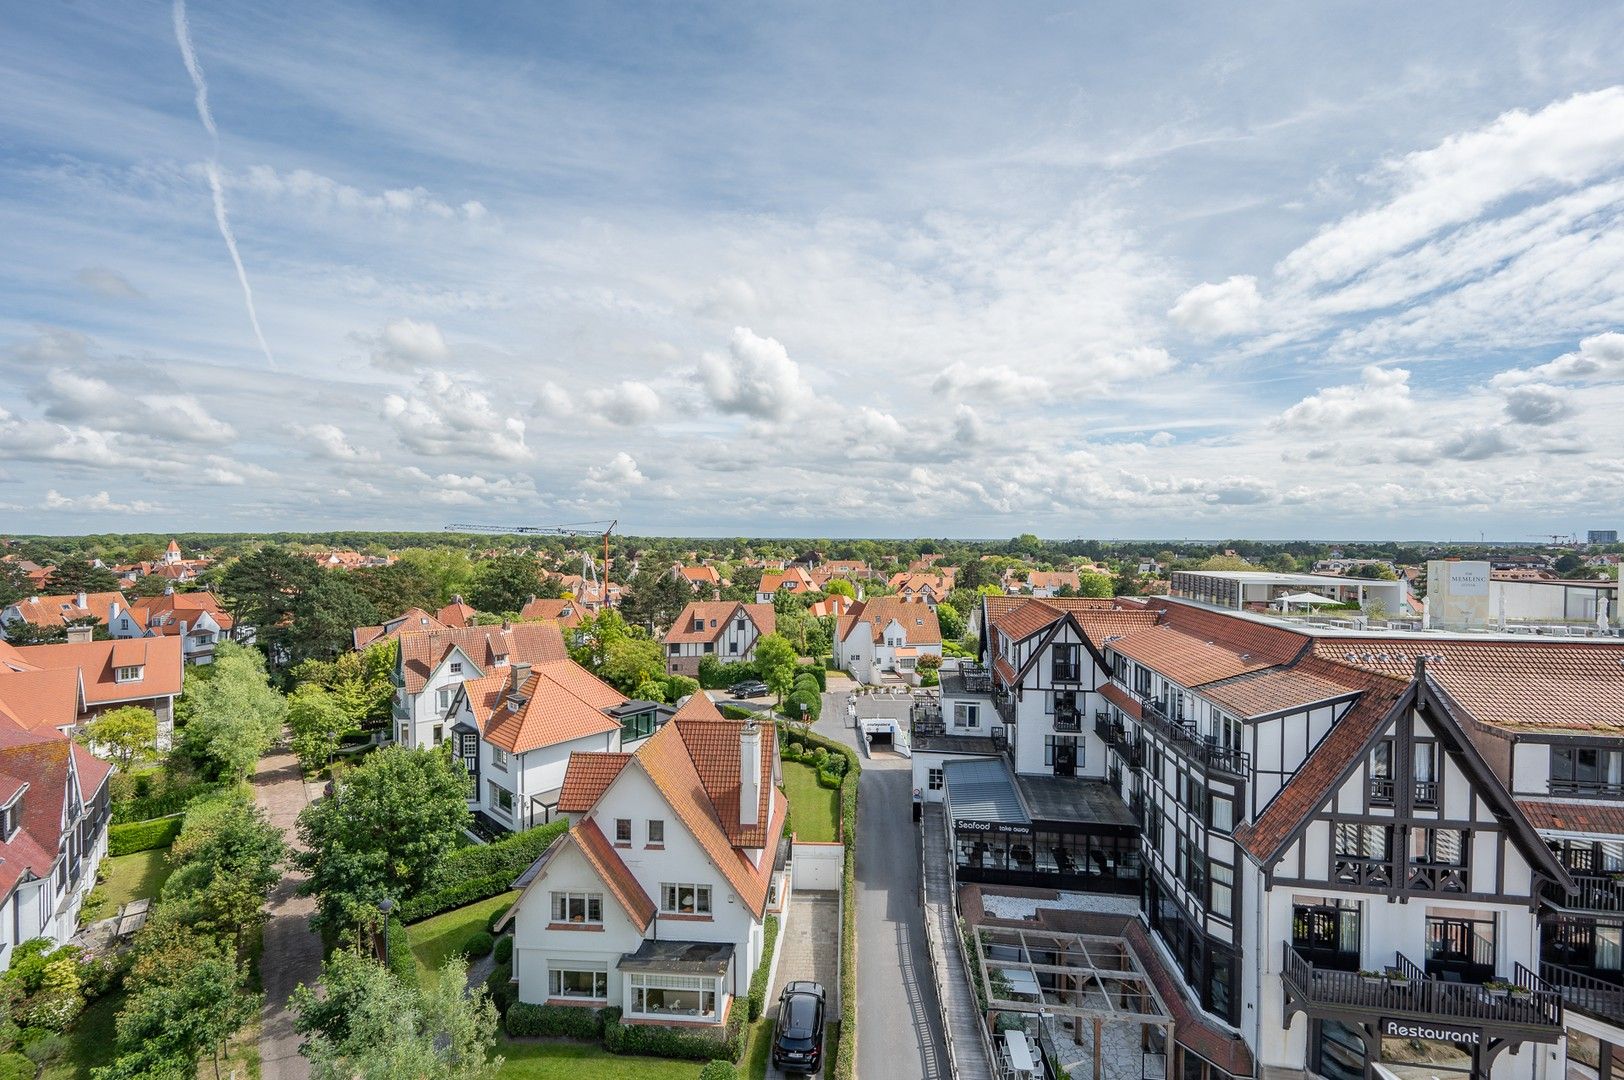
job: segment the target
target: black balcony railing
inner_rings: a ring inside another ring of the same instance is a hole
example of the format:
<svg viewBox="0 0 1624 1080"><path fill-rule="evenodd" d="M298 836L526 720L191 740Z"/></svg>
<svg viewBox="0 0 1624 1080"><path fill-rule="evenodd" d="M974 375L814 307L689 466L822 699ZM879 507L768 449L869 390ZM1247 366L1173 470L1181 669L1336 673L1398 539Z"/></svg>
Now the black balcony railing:
<svg viewBox="0 0 1624 1080"><path fill-rule="evenodd" d="M1578 888L1571 893L1552 882L1547 882L1542 893L1549 904L1565 910L1608 913L1624 913L1624 874L1596 875L1569 871Z"/></svg>
<svg viewBox="0 0 1624 1080"><path fill-rule="evenodd" d="M1007 693L995 693L993 700L994 709L1006 725L1013 725L1017 723L1017 704L1014 698Z"/></svg>
<svg viewBox="0 0 1624 1080"><path fill-rule="evenodd" d="M1567 1007L1615 1024L1620 1016L1624 1016L1624 984L1609 982L1556 964L1541 963L1540 972L1545 982L1556 989Z"/></svg>
<svg viewBox="0 0 1624 1080"><path fill-rule="evenodd" d="M1393 805L1396 789L1396 781L1387 777L1372 777L1369 782L1370 798L1374 804ZM1436 781L1418 780L1413 783L1412 800L1416 806L1436 806L1438 786Z"/></svg>
<svg viewBox="0 0 1624 1080"><path fill-rule="evenodd" d="M1063 711L1057 710L1053 715L1053 729L1057 732L1078 733L1082 731L1082 725L1081 714L1075 710Z"/></svg>
<svg viewBox="0 0 1624 1080"><path fill-rule="evenodd" d="M1126 737L1126 730L1123 724L1113 722L1107 719L1104 714L1096 714L1094 729L1097 736L1109 747L1115 747L1121 745Z"/></svg>
<svg viewBox="0 0 1624 1080"><path fill-rule="evenodd" d="M1310 1006L1330 1007L1339 1010L1358 1010L1386 1016L1410 1016L1468 1023L1546 1029L1554 1033L1561 1029L1563 999L1559 990L1521 964L1515 964L1509 990L1493 990L1481 985L1443 981L1427 977L1419 967L1400 954L1381 977L1317 967L1287 941L1282 976L1292 994Z"/></svg>
<svg viewBox="0 0 1624 1080"><path fill-rule="evenodd" d="M1602 781L1551 779L1549 783L1550 794L1557 795L1584 797L1613 798L1624 797L1624 783L1618 783Z"/></svg>
<svg viewBox="0 0 1624 1080"><path fill-rule="evenodd" d="M1145 699L1142 703L1142 721L1145 727L1166 739L1175 751L1205 769L1244 777L1250 774L1250 756L1236 749L1219 745L1215 739L1201 735L1195 727L1171 718L1165 700Z"/></svg>

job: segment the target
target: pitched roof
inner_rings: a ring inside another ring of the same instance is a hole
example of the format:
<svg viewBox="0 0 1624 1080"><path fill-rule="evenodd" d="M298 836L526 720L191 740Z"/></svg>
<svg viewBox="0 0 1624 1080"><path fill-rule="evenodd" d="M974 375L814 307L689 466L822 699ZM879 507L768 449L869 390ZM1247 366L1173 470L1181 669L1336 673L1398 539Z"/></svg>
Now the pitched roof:
<svg viewBox="0 0 1624 1080"><path fill-rule="evenodd" d="M475 626L400 633L400 666L407 693L414 694L421 692L429 676L454 648L460 648L485 674L494 671L498 657L533 663L566 659L567 653L558 625L547 622L513 624L509 626Z"/></svg>
<svg viewBox="0 0 1624 1080"><path fill-rule="evenodd" d="M579 625L583 618L582 607L578 601L570 599L554 599L531 597L522 608L519 614L521 619L528 620L548 619L556 621L567 628Z"/></svg>
<svg viewBox="0 0 1624 1080"><path fill-rule="evenodd" d="M64 728L77 722L79 714L79 676L76 667L64 667L55 669L30 668L20 671L0 667L0 709L18 725L28 731L53 730Z"/></svg>
<svg viewBox="0 0 1624 1080"><path fill-rule="evenodd" d="M656 909L654 903L593 820L589 818L571 828L569 835L595 872L640 932L645 931L654 917Z"/></svg>
<svg viewBox="0 0 1624 1080"><path fill-rule="evenodd" d="M881 642L887 625L894 620L903 627L906 645L940 645L942 640L937 616L927 605L895 596L885 596L862 602L853 607L850 614L838 620L839 640L846 641L862 626L866 627L875 643Z"/></svg>
<svg viewBox="0 0 1624 1080"><path fill-rule="evenodd" d="M195 626L198 614L206 613L225 631L229 631L235 626L233 615L221 608L212 592L204 590L196 592L177 592L139 598L131 605L131 612L136 615L149 631L161 636L180 633L180 623L185 622L189 628Z"/></svg>
<svg viewBox="0 0 1624 1080"><path fill-rule="evenodd" d="M677 709L672 718L679 719L725 720L726 718L708 695L702 690L693 694Z"/></svg>
<svg viewBox="0 0 1624 1080"><path fill-rule="evenodd" d="M121 592L85 593L27 597L19 600L13 605L22 619L35 626L52 627L65 625L68 621L92 617L106 624L114 604L122 611L131 607Z"/></svg>
<svg viewBox="0 0 1624 1080"><path fill-rule="evenodd" d="M1131 633L1111 645L1115 651L1139 662L1186 687L1195 688L1214 681L1291 662L1309 646L1309 636L1290 629L1181 604L1163 602L1150 608L1162 611L1162 620L1156 627Z"/></svg>
<svg viewBox="0 0 1624 1080"><path fill-rule="evenodd" d="M663 639L666 644L713 642L724 633L730 624L736 611L745 606L736 601L691 601L686 605L667 631Z"/></svg>
<svg viewBox="0 0 1624 1080"><path fill-rule="evenodd" d="M796 592L816 592L816 584L807 570L801 567L792 567L780 572L764 572L757 593L773 593L781 589Z"/></svg>
<svg viewBox="0 0 1624 1080"><path fill-rule="evenodd" d="M720 575L715 566L703 565L701 566L677 566L678 575L695 584L702 584L719 585L721 580Z"/></svg>
<svg viewBox="0 0 1624 1080"><path fill-rule="evenodd" d="M465 627L474 625L478 612L471 606L465 603L460 596L453 598L452 602L443 607L434 616L444 625L452 627Z"/></svg>
<svg viewBox="0 0 1624 1080"><path fill-rule="evenodd" d="M407 610L400 615L377 626L359 627L353 631L353 647L358 650L378 641L397 637L406 632L448 629L446 625L422 608L414 607Z"/></svg>
<svg viewBox="0 0 1624 1080"><path fill-rule="evenodd" d="M577 751L570 754L564 779L558 798L557 809L563 813L584 813L590 810L632 757L632 753L614 752L585 752Z"/></svg>
<svg viewBox="0 0 1624 1080"><path fill-rule="evenodd" d="M627 701L624 695L569 659L536 663L517 695L508 695L492 713L484 729L485 740L511 753L519 753L619 730L620 723L606 711Z"/></svg>
<svg viewBox="0 0 1624 1080"><path fill-rule="evenodd" d="M37 669L77 669L84 703L89 706L120 701L130 701L179 695L183 679L183 642L177 637L157 637L39 645L19 647L14 651ZM116 669L122 667L142 667L142 678L138 681L121 683L116 680Z"/></svg>
<svg viewBox="0 0 1624 1080"><path fill-rule="evenodd" d="M1535 828L1549 831L1614 836L1624 835L1624 806L1615 801L1562 802L1520 799L1517 805Z"/></svg>
<svg viewBox="0 0 1624 1080"><path fill-rule="evenodd" d="M1365 680L1349 675L1345 669L1313 656L1307 656L1294 666L1251 672L1203 686L1200 694L1235 717L1249 718L1297 709L1316 703L1347 696L1360 690Z"/></svg>
<svg viewBox="0 0 1624 1080"><path fill-rule="evenodd" d="M1063 615L1062 610L1049 604L1044 600L1024 597L1015 605L1000 605L996 613L989 609L989 623L1005 637L1012 641L1021 641L1048 627Z"/></svg>
<svg viewBox="0 0 1624 1080"><path fill-rule="evenodd" d="M1110 682L1104 682L1099 688L1099 694L1121 711L1136 720L1142 718L1142 708L1139 702L1121 688Z"/></svg>
<svg viewBox="0 0 1624 1080"><path fill-rule="evenodd" d="M86 801L93 798L110 773L112 768L55 731L32 735L6 722L0 711L0 788L10 797L27 784L27 791L23 794L17 832L0 846L0 896L7 893L21 880L48 877L57 860L63 833L62 814L70 770L77 773L80 799Z"/></svg>

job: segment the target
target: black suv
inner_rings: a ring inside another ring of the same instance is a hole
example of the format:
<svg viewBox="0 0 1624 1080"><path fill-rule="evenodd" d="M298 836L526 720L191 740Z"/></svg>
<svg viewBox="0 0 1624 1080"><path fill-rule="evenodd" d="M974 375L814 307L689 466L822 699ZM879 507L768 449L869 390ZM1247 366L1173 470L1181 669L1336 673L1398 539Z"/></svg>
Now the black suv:
<svg viewBox="0 0 1624 1080"><path fill-rule="evenodd" d="M772 1052L772 1060L775 1067L786 1072L817 1073L821 1068L823 1051L825 992L821 984L811 981L793 981L787 984L781 996Z"/></svg>

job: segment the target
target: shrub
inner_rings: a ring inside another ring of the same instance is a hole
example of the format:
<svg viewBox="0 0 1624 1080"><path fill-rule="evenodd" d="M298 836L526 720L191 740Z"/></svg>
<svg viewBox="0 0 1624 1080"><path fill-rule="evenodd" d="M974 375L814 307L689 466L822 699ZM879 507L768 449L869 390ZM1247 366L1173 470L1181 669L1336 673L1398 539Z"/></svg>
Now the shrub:
<svg viewBox="0 0 1624 1080"><path fill-rule="evenodd" d="M827 749L821 746L816 748L812 751L811 758L811 763L814 768L821 769L829 759L829 753Z"/></svg>
<svg viewBox="0 0 1624 1080"><path fill-rule="evenodd" d="M784 706L784 715L796 721L800 721L803 714L801 707L805 706L805 716L808 722L816 722L821 713L821 698L818 694L804 690L796 690L789 695Z"/></svg>
<svg viewBox="0 0 1624 1080"><path fill-rule="evenodd" d="M827 680L828 668L822 664L797 667L796 672L796 678L797 684L803 678L808 678L814 681L818 692L823 692L827 690Z"/></svg>
<svg viewBox="0 0 1624 1080"><path fill-rule="evenodd" d="M698 669L698 681L703 689L724 689L739 682L760 678L758 666L752 662L722 663L714 655L702 657Z"/></svg>
<svg viewBox="0 0 1624 1080"><path fill-rule="evenodd" d="M419 982L415 958L412 952L410 939L404 925L399 919L391 918L388 923L386 932L388 941L389 967L391 971L403 985L415 988L419 986Z"/></svg>
<svg viewBox="0 0 1624 1080"><path fill-rule="evenodd" d="M541 1005L524 1002L513 1002L506 1011L505 1028L508 1034L515 1037L534 1036L571 1038L586 1041L596 1041L604 1035L605 1024L602 1010L584 1006Z"/></svg>
<svg viewBox="0 0 1624 1080"><path fill-rule="evenodd" d="M449 910L496 896L509 890L514 882L568 827L568 821L561 819L490 843L459 848L445 858L436 877L437 887L410 898L400 905L399 917L409 924Z"/></svg>
<svg viewBox="0 0 1624 1080"><path fill-rule="evenodd" d="M843 782L842 777L828 768L819 768L817 772L817 780L820 786L829 790L839 790Z"/></svg>
<svg viewBox="0 0 1624 1080"><path fill-rule="evenodd" d="M620 1009L610 1008L603 1011L603 1044L613 1054L663 1057L702 1061L718 1058L736 1061L742 1052L745 1021L745 1010L732 1010L722 1037L692 1030L643 1024L625 1025L620 1022Z"/></svg>
<svg viewBox="0 0 1624 1080"><path fill-rule="evenodd" d="M811 674L802 674L796 676L792 684L793 691L817 694L821 692L816 679Z"/></svg>
<svg viewBox="0 0 1624 1080"><path fill-rule="evenodd" d="M493 1005L500 1014L505 1014L516 1001L517 989L512 980L512 967L510 962L499 962L486 979L485 985Z"/></svg>
<svg viewBox="0 0 1624 1080"><path fill-rule="evenodd" d="M512 905L501 905L490 913L486 921L486 930L494 934L496 925L501 919L510 909Z"/></svg>
<svg viewBox="0 0 1624 1080"><path fill-rule="evenodd" d="M937 670L926 670L921 672L920 679L920 686L925 687L932 687L940 685L940 676Z"/></svg>
<svg viewBox="0 0 1624 1080"><path fill-rule="evenodd" d="M769 915L765 919L762 958L751 978L748 996L748 1019L753 1022L762 1015L768 990L767 984L779 929L779 920L777 916Z"/></svg>
<svg viewBox="0 0 1624 1080"><path fill-rule="evenodd" d="M756 714L752 710L730 704L723 704L719 708L725 718L739 720L747 720L755 718Z"/></svg>
<svg viewBox="0 0 1624 1080"><path fill-rule="evenodd" d="M785 760L794 761L802 761L805 753L805 748L804 744L798 741L788 743L784 750L782 755Z"/></svg>
<svg viewBox="0 0 1624 1080"><path fill-rule="evenodd" d="M182 823L181 814L167 817L108 826L108 854L113 857L170 846L179 833Z"/></svg>
<svg viewBox="0 0 1624 1080"><path fill-rule="evenodd" d="M465 944L464 953L470 959L480 958L490 954L494 946L494 941L492 936L489 932L481 930L470 935Z"/></svg>
<svg viewBox="0 0 1624 1080"><path fill-rule="evenodd" d="M703 1067L699 1075L699 1080L738 1080L738 1070L732 1062L717 1059L709 1062Z"/></svg>
<svg viewBox="0 0 1624 1080"><path fill-rule="evenodd" d="M21 1053L9 1052L0 1055L0 1080L34 1080L37 1071L35 1063Z"/></svg>
<svg viewBox="0 0 1624 1080"><path fill-rule="evenodd" d="M493 951L496 964L510 964L513 950L513 937L509 935L504 935L496 940Z"/></svg>
<svg viewBox="0 0 1624 1080"><path fill-rule="evenodd" d="M88 925L97 921L101 916L108 900L106 890L98 885L90 890L81 904L79 917L83 925Z"/></svg>

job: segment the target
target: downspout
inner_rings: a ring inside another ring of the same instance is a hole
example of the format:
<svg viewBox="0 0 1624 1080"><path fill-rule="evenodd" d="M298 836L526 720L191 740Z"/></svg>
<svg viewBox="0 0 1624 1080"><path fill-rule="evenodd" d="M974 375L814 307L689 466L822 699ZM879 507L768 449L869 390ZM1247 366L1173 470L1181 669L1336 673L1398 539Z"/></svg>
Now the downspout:
<svg viewBox="0 0 1624 1080"><path fill-rule="evenodd" d="M1263 885L1268 875L1260 873L1259 886L1254 903L1255 907L1254 925L1258 927L1256 947L1259 957L1253 966L1254 974L1253 1019L1254 1039L1253 1043L1254 1077L1262 1077L1261 1049L1261 1024L1263 1009L1261 994L1264 967L1270 963L1270 956L1273 951L1267 944L1273 944L1264 921L1265 911L1263 900L1265 889Z"/></svg>

